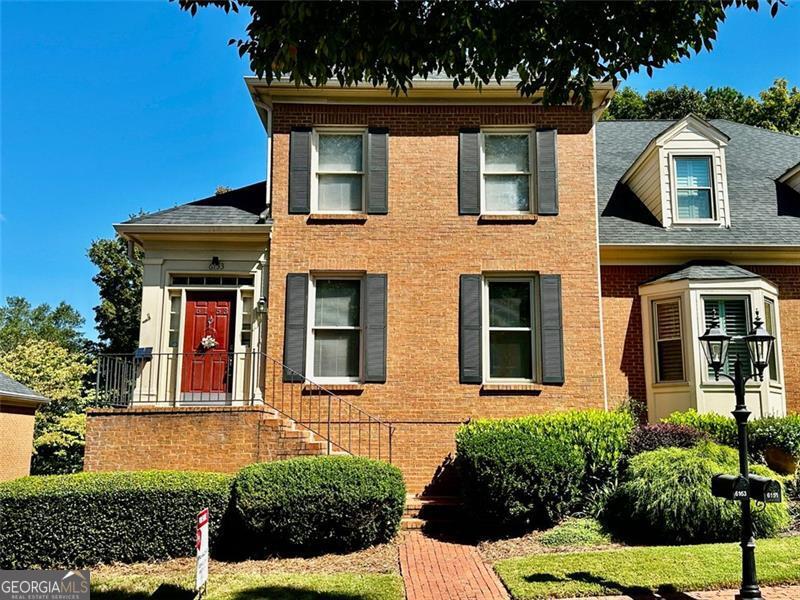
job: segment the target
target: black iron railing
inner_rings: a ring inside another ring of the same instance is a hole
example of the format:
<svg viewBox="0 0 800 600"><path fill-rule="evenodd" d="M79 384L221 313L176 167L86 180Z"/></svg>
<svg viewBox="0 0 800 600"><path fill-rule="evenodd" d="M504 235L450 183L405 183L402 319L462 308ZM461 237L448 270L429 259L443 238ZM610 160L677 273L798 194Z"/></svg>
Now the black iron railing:
<svg viewBox="0 0 800 600"><path fill-rule="evenodd" d="M351 402L261 352L227 352L211 350L204 352L185 353L119 354L99 355L97 364L96 391L99 403L108 406L129 408L141 405L183 406L264 404L326 441L327 453L342 452L391 462L395 427L360 408Z"/></svg>

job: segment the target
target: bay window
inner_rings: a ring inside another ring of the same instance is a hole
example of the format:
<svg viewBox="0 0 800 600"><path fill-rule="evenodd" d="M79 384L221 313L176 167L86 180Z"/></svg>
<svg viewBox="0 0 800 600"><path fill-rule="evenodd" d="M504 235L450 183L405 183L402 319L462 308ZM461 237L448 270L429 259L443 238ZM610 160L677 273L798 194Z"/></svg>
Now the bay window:
<svg viewBox="0 0 800 600"><path fill-rule="evenodd" d="M656 381L660 383L667 382L679 382L684 381L684 362L681 317L681 308L680 299L661 300L653 303L653 310L655 330L656 360Z"/></svg>
<svg viewBox="0 0 800 600"><path fill-rule="evenodd" d="M703 302L706 328L715 311L722 331L729 336L743 336L747 334L752 323L752 319L750 315L749 298L744 296L729 296L725 297L704 297ZM743 373L746 377L751 374L751 363L747 346L744 340L739 339L730 341L726 363L721 371L733 376L734 365L738 357L741 363ZM708 366L708 375L713 378L713 370Z"/></svg>

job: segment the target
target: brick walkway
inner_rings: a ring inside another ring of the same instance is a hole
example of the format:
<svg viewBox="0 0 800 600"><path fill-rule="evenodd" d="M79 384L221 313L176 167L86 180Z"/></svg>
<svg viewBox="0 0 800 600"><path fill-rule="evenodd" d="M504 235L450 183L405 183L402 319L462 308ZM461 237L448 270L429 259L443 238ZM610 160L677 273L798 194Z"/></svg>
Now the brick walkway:
<svg viewBox="0 0 800 600"><path fill-rule="evenodd" d="M411 532L405 535L400 547L400 560L401 570L405 585L407 600L508 600L508 594L491 567L483 562L476 549L472 546L440 541L426 536L419 532Z"/></svg>
<svg viewBox="0 0 800 600"><path fill-rule="evenodd" d="M571 600L629 600L634 597L637 600L666 600L733 600L738 590L719 590L715 591L680 593L632 597L630 596L608 596L574 599ZM800 586L786 586L784 587L762 587L761 589L764 600L800 600Z"/></svg>

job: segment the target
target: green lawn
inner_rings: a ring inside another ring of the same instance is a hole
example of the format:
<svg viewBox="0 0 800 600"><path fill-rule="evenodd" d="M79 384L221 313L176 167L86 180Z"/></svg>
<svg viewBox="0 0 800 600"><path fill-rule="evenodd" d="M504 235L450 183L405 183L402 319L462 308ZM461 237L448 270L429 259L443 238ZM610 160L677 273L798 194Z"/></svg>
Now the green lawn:
<svg viewBox="0 0 800 600"><path fill-rule="evenodd" d="M207 599L212 600L254 600L258 599L281 600L404 600L402 579L396 575L366 574L336 574L326 575L304 574L227 574L209 577ZM168 579L146 575L92 576L91 592L93 600L137 600L164 598L174 600L189 599L193 597L191 590L193 583L192 576Z"/></svg>
<svg viewBox="0 0 800 600"><path fill-rule="evenodd" d="M548 554L504 560L497 563L495 569L513 596L519 600L569 597L729 588L738 588L740 573L740 548L736 543L687 546L632 547L615 550ZM800 536L757 541L756 554L759 581L764 584L800 583Z"/></svg>

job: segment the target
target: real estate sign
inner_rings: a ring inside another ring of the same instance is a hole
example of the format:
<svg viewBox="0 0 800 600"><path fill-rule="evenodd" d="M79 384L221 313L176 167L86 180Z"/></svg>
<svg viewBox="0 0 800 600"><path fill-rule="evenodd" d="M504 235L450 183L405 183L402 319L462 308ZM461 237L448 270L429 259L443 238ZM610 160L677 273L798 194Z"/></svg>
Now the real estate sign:
<svg viewBox="0 0 800 600"><path fill-rule="evenodd" d="M206 584L208 577L209 543L208 530L209 532L209 510L206 508L199 513L197 518L196 541L197 556L196 559L196 590L201 590Z"/></svg>

